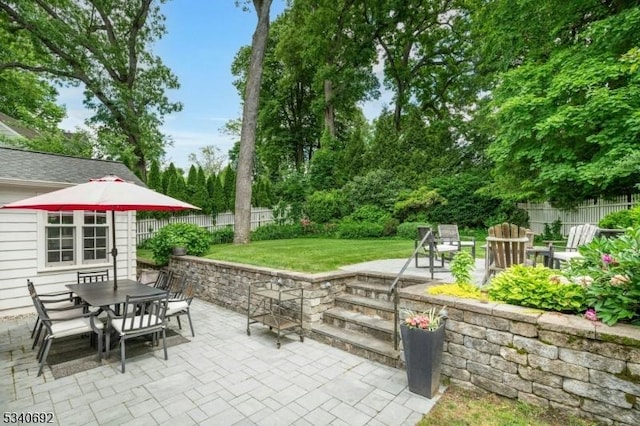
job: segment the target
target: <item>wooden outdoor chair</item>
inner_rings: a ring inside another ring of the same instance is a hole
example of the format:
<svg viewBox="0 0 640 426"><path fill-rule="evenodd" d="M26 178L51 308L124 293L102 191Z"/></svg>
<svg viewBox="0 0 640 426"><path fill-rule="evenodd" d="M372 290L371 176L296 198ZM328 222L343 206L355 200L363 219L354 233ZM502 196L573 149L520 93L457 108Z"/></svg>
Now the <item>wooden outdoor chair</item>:
<svg viewBox="0 0 640 426"><path fill-rule="evenodd" d="M578 251L578 247L589 243L598 235L599 231L598 227L590 224L585 224L581 225L570 227L569 235L567 241L566 247L564 251L553 251L553 260L552 264L556 268L560 268L560 262L568 262L572 260L581 258L582 256Z"/></svg>
<svg viewBox="0 0 640 426"><path fill-rule="evenodd" d="M488 228L487 249L485 261L486 268L483 280L483 284L487 282L490 276L502 271L513 265L522 264L526 264L526 249L529 243L529 239L527 236L527 229L513 224L503 223Z"/></svg>
<svg viewBox="0 0 640 426"><path fill-rule="evenodd" d="M475 259L476 252L475 243L475 238L461 238L459 234L458 226L454 224L439 224L438 227L438 241L444 245L444 244L453 246L457 246L458 250L456 251L460 251L463 247L467 247L471 248L471 253L473 258Z"/></svg>

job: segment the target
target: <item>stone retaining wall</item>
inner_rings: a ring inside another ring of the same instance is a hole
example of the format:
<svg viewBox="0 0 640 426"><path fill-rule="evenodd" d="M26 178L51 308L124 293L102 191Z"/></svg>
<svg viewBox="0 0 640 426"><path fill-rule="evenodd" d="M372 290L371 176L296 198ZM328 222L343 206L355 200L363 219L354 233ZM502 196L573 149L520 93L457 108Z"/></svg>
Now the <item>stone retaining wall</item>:
<svg viewBox="0 0 640 426"><path fill-rule="evenodd" d="M477 301L443 296L429 296L425 294L426 285L401 290L401 307L419 311L434 307L447 306L448 315L442 373L454 383L469 387L477 387L491 392L538 405L555 408L583 417L590 417L608 424L640 425L640 327L620 324L612 327L586 320L577 316L552 313L497 303L482 303Z"/></svg>
<svg viewBox="0 0 640 426"><path fill-rule="evenodd" d="M335 271L327 273L308 274L213 260L189 256L172 256L168 268L177 273L191 274L202 283L197 297L235 311L243 313L247 312L249 284L253 283L268 282L277 282L288 288L304 288L303 317L303 328L309 329L313 323L322 322L322 312L333 307L335 295L344 292L346 283L353 281L362 281L390 285L394 278L384 274L369 273L365 274L346 271ZM424 280L418 280L407 277L400 282L400 286L409 286L424 282ZM297 312L295 306L290 312Z"/></svg>

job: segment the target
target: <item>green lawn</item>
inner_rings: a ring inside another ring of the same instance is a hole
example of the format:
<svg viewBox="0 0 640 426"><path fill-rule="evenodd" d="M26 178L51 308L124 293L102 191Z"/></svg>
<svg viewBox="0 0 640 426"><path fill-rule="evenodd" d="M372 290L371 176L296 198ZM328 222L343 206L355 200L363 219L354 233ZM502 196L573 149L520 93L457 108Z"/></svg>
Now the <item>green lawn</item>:
<svg viewBox="0 0 640 426"><path fill-rule="evenodd" d="M341 266L380 259L407 258L412 254L414 247L413 240L390 239L350 240L312 238L300 238L296 239L261 241L256 241L246 245L220 244L212 245L205 258L221 260L294 271L316 273L336 270ZM151 259L151 254L149 250L138 249L138 257Z"/></svg>

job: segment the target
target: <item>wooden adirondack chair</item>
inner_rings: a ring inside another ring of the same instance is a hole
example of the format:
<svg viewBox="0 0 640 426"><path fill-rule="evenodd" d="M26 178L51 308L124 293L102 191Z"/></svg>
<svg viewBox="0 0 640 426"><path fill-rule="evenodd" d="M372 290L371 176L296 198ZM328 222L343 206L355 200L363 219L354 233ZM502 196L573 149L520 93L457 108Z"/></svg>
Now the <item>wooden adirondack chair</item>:
<svg viewBox="0 0 640 426"><path fill-rule="evenodd" d="M582 257L578 251L578 247L589 243L599 234L599 228L594 225L588 224L573 226L570 229L566 247L564 251L553 251L553 260L552 265L555 265L556 269L560 267L560 262L567 262L573 259L578 259Z"/></svg>
<svg viewBox="0 0 640 426"><path fill-rule="evenodd" d="M503 223L488 228L487 247L485 262L486 268L483 284L487 282L490 276L504 270L513 265L526 263L526 249L529 243L529 239L527 236L527 229L513 224Z"/></svg>

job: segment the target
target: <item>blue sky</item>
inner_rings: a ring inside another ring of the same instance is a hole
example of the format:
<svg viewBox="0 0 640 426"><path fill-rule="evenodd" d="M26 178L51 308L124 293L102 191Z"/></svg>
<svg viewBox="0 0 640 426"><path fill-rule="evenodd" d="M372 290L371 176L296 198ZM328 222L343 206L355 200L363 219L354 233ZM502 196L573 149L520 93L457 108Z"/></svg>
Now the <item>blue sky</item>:
<svg viewBox="0 0 640 426"><path fill-rule="evenodd" d="M235 0L171 0L161 7L166 18L167 34L154 46L154 51L177 76L181 85L180 89L169 93L171 100L183 102L183 110L166 117L162 131L173 138L173 147L167 147L166 160L186 170L189 166L188 157L190 153L199 153L199 148L208 145L217 146L225 156L238 137L223 135L219 131L228 120L242 117L240 97L232 84L233 78L230 69L234 57L241 46L250 44L257 19L255 10L244 11L235 5ZM60 127L71 130L83 126L84 120L92 114L82 106L82 90L78 88L66 88L60 90L59 102L67 107L67 117ZM271 21L285 9L285 0L273 0L271 11Z"/></svg>

